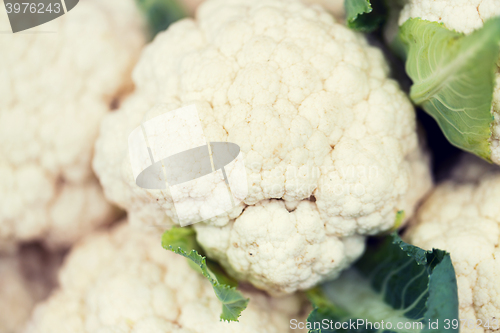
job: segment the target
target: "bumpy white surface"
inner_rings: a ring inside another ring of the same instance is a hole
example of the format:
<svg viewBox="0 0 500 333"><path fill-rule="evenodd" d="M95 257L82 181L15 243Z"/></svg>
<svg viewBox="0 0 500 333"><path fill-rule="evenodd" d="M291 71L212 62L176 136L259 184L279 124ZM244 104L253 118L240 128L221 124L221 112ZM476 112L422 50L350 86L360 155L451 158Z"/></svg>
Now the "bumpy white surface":
<svg viewBox="0 0 500 333"><path fill-rule="evenodd" d="M14 255L4 255L0 256L0 332L5 333L14 333L21 332L24 325L28 320L32 310L36 303L47 297L51 289L55 286L57 270L60 266L61 256L57 254L48 254L35 247L24 248Z"/></svg>
<svg viewBox="0 0 500 333"><path fill-rule="evenodd" d="M261 333L277 333L288 332L290 318L297 318L301 305L300 300L294 296L278 299L273 299L255 290L244 293L250 298L249 306L242 314L238 322L220 322L221 303L217 299L209 282L187 265L186 259L161 248L161 233L146 233L142 229L121 224L110 231L96 233L86 238L73 249L59 274L60 289L53 293L50 298L35 309L34 315L25 333L52 333L57 332L86 333L114 332L119 333Z"/></svg>
<svg viewBox="0 0 500 333"><path fill-rule="evenodd" d="M400 15L399 22L401 26L408 18L416 18L443 23L446 27L463 33L468 34L483 26L484 21L492 17L500 15L500 0L407 0Z"/></svg>
<svg viewBox="0 0 500 333"><path fill-rule="evenodd" d="M364 249L364 236L353 236L341 238L328 236L315 204L307 200L301 201L292 213L287 210L283 201L267 200L247 208L240 217L221 228L200 224L195 225L198 236L198 240L209 253L226 267L232 275L239 279L249 281L257 287L275 293L287 293L310 288L322 280L335 278L356 259L361 255Z"/></svg>
<svg viewBox="0 0 500 333"><path fill-rule="evenodd" d="M107 222L114 217L114 209L106 202L98 183L91 171L91 158L100 120L117 102L118 97L131 85L130 73L144 43L143 25L142 18L133 0L115 0L111 1L87 0L79 3L72 11L53 21L27 31L14 34L2 34L0 40L0 171L0 247L6 247L16 242L43 238L48 245L55 247L68 245L97 225ZM0 10L0 30L9 32L10 26L5 10ZM0 6L5 7L2 0Z"/></svg>
<svg viewBox="0 0 500 333"><path fill-rule="evenodd" d="M408 18L416 18L443 23L446 27L463 33L468 34L483 26L484 21L495 16L500 16L500 0L408 0L400 14L399 25L402 25ZM500 164L500 59L499 59L496 77L496 83L494 93L492 111L494 119L490 141L492 154L491 157L496 164Z"/></svg>
<svg viewBox="0 0 500 333"><path fill-rule="evenodd" d="M229 141L239 145L244 155L249 189L244 205L203 225L196 225L200 242L212 257L216 257L232 272L271 292L291 292L335 276L362 252L363 243L360 237L344 238L348 236L374 234L392 228L397 210L404 209L410 217L416 203L431 185L427 161L418 145L413 107L396 83L388 78L388 68L380 51L368 45L364 37L333 21L332 16L318 7L308 7L296 0L215 0L206 2L199 8L196 21L184 20L173 25L146 48L134 73L136 90L119 111L110 114L103 121L93 164L108 198L127 210L132 224L170 225L174 210L169 194L158 190L145 190L136 186L132 175L127 148L127 136L143 120L154 116L146 112L156 103L166 103L171 110L193 103L197 105L205 135L209 141ZM309 240L308 231L294 231L292 225L300 224L294 211L303 201L303 214L308 215L308 223L319 232ZM289 258L280 265L274 265L280 252ZM290 237L289 242L281 239L279 233L286 230ZM261 249L253 259L249 254L254 246ZM269 230L254 227L265 221ZM277 204L267 199L281 199L284 204ZM234 250L233 237L240 248ZM327 248L337 251L322 251Z"/></svg>
<svg viewBox="0 0 500 333"><path fill-rule="evenodd" d="M458 285L460 318L470 324L470 328L466 326L461 326L460 332L499 332L492 329L474 329L476 320L480 319L483 324L489 321L490 326L495 326L493 319L497 318L497 325L500 325L500 215L500 171L498 167L489 165L474 157L467 157L455 171L452 179L439 185L417 212L415 224L408 232L406 236L411 243L426 249L439 248L450 252L456 273Z"/></svg>

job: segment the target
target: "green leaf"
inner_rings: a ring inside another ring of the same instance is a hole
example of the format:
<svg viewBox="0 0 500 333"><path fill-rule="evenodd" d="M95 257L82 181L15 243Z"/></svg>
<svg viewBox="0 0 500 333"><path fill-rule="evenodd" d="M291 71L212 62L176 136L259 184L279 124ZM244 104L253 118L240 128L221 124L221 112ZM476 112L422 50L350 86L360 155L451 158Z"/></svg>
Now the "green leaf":
<svg viewBox="0 0 500 333"><path fill-rule="evenodd" d="M215 294L222 304L221 320L230 321L237 321L243 310L247 307L249 300L244 297L236 288L237 283L226 275L222 268L212 261L207 260L204 256L199 254L200 248L196 241L195 232L192 228L182 228L174 227L164 233L162 237L162 246L166 249L183 256L189 260L203 276L209 280L213 287Z"/></svg>
<svg viewBox="0 0 500 333"><path fill-rule="evenodd" d="M149 25L151 37L154 37L158 33L168 28L170 24L187 16L185 9L181 6L180 0L136 0L139 7L145 15L148 25Z"/></svg>
<svg viewBox="0 0 500 333"><path fill-rule="evenodd" d="M186 228L173 227L167 231L162 235L162 246L165 247L165 245L183 249L187 251L187 249L195 250L201 254L201 248L198 244L196 240L196 234L193 228L186 227Z"/></svg>
<svg viewBox="0 0 500 333"><path fill-rule="evenodd" d="M458 326L452 323L458 323L458 296L455 272L448 253L440 250L427 251L403 242L395 232L393 235L384 237L381 243L369 246L364 255L353 268L344 273L339 279L325 284L307 293L315 308L308 317L309 333L350 332L431 332L458 332Z"/></svg>
<svg viewBox="0 0 500 333"><path fill-rule="evenodd" d="M491 111L494 87L494 75L500 52L500 17L487 21L482 28L467 36L447 29L441 24L418 19L410 19L400 27L398 48L402 48L406 58L406 71L413 81L410 96L414 103L420 106L436 120L448 140L454 145L490 161L491 153L489 141L493 119Z"/></svg>
<svg viewBox="0 0 500 333"><path fill-rule="evenodd" d="M383 0L344 0L344 4L346 13L347 26L354 30L365 32L371 32L382 26L386 19L387 15L387 6Z"/></svg>

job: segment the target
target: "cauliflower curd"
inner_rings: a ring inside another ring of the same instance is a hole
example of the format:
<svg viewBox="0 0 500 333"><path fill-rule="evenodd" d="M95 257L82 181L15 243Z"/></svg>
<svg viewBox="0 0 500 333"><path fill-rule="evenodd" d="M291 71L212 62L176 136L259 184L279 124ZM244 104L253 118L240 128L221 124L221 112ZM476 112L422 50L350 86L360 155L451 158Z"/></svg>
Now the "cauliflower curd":
<svg viewBox="0 0 500 333"><path fill-rule="evenodd" d="M104 114L111 110L121 94L131 86L130 73L145 40L142 17L133 0L88 0L80 2L76 8L59 18L48 23L25 32L0 35L0 197L0 248L12 247L18 241L42 240L51 247L66 247L95 226L114 219L115 209L105 201L102 191L91 169L93 146L98 133L98 125ZM0 31L11 31L6 11L2 9L0 13ZM5 7L1 0L0 7Z"/></svg>
<svg viewBox="0 0 500 333"><path fill-rule="evenodd" d="M198 240L209 256L220 261L231 274L271 293L287 293L309 288L323 280L334 278L364 251L364 235L377 234L393 227L397 211L404 210L410 217L417 202L431 186L428 162L418 142L414 109L396 82L388 78L388 67L380 50L368 45L364 37L335 22L332 16L318 6L308 7L299 1L281 0L209 0L200 6L195 20L187 19L174 24L147 46L133 74L136 90L120 109L106 116L102 124L93 165L104 188L106 197L126 209L132 224L169 227L175 212L169 192L159 190L144 190L135 184L128 156L127 136L142 120L152 117L147 111L160 102L171 111L185 105L196 104L207 140L237 143L244 154L249 190L243 205L205 223L195 224Z"/></svg>
<svg viewBox="0 0 500 333"><path fill-rule="evenodd" d="M482 27L485 20L496 16L500 16L500 0L408 0L400 14L399 21L400 26L407 20L411 18L420 18L425 20L443 23L446 28L462 33L469 34ZM495 80L495 88L493 98L492 113L494 120L491 130L492 134L490 138L491 150L491 158L494 163L500 164L500 60L499 58Z"/></svg>
<svg viewBox="0 0 500 333"><path fill-rule="evenodd" d="M453 178L438 186L418 211L413 225L405 236L411 243L428 250L438 248L450 252L457 277L459 300L459 317L471 326L461 325L461 332L497 332L500 324L500 245L500 170L469 155L454 172ZM482 325L489 324L490 328L476 330L476 323Z"/></svg>
<svg viewBox="0 0 500 333"><path fill-rule="evenodd" d="M245 292L245 296L250 297L249 307L244 311L238 322L220 322L221 303L216 297L211 285L204 277L189 266L185 258L165 250L160 245L161 234L127 226L123 224L110 230L98 232L89 236L73 248L59 274L60 289L55 291L47 301L37 306L33 316L26 329L25 333L51 333L60 332L83 333L87 332L156 333L279 333L288 332L290 318L298 319L302 301L298 297L292 296L280 299L273 299L260 292L254 290Z"/></svg>

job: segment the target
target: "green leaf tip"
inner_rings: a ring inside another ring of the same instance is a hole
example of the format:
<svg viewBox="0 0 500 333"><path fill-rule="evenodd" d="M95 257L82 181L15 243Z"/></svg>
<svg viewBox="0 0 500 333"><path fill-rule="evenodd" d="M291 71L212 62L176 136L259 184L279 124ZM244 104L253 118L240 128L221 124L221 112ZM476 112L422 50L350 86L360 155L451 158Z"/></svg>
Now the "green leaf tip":
<svg viewBox="0 0 500 333"><path fill-rule="evenodd" d="M354 267L342 274L340 278L309 291L307 295L315 308L308 317L309 333L352 332L394 332L398 333L415 332L458 332L458 328L453 329L452 321L458 318L458 297L456 276L449 254L440 250L426 251L405 242L395 233L374 244L370 244L366 252ZM349 323L348 327L343 327L343 323ZM385 326L381 328L382 320ZM374 323L379 323L377 328Z"/></svg>
<svg viewBox="0 0 500 333"><path fill-rule="evenodd" d="M212 285L215 294L222 304L222 311L220 319L227 322L237 321L242 312L248 305L249 299L245 298L240 291L236 290L234 280L224 275L223 270L214 263L208 260L203 256L199 254L200 248L196 241L195 232L192 228L182 228L174 227L162 234L162 247L186 258L191 262L195 264L199 271Z"/></svg>
<svg viewBox="0 0 500 333"><path fill-rule="evenodd" d="M187 16L186 10L183 7L180 0L135 0L138 6L144 14L150 30L151 37L154 37L158 33L168 28L170 24Z"/></svg>
<svg viewBox="0 0 500 333"><path fill-rule="evenodd" d="M347 26L354 30L365 32L370 32L375 30L381 26L385 22L387 14L387 6L383 0L344 0L344 5L346 13Z"/></svg>
<svg viewBox="0 0 500 333"><path fill-rule="evenodd" d="M401 26L398 37L400 46L406 58L406 71L413 81L410 93L410 97L415 104L419 105L436 120L444 134L451 143L459 148L477 155L491 163L490 139L492 131L493 116L491 112L495 82L495 73L500 53L500 17L486 21L483 27L467 36L448 29L441 24L418 19L410 19Z"/></svg>

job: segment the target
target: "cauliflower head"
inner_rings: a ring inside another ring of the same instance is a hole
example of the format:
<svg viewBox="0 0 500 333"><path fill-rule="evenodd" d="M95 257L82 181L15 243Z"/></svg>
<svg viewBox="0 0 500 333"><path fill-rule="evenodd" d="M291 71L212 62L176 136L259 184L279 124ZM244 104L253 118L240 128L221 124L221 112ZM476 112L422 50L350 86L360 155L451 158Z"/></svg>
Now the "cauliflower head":
<svg viewBox="0 0 500 333"><path fill-rule="evenodd" d="M445 27L465 34L469 34L483 26L483 22L488 19L496 16L500 16L500 0L407 0L400 14L399 21L400 26L407 20L411 18L420 18L425 20L443 23ZM495 76L495 86L493 98L492 113L494 120L491 128L492 134L490 138L491 158L494 163L500 164L500 58Z"/></svg>
<svg viewBox="0 0 500 333"><path fill-rule="evenodd" d="M208 141L232 142L239 145L244 155L249 191L242 205L205 223L196 225L198 240L210 257L218 259L231 274L250 281L260 288L273 293L289 293L299 289L306 289L323 280L335 277L363 252L364 236L392 229L398 209L411 215L417 202L432 185L427 160L418 143L414 109L395 81L388 78L388 67L380 51L368 45L364 37L339 24L319 6L309 7L299 1L281 0L210 0L199 6L196 20L188 19L175 23L146 48L133 74L136 90L119 111L107 115L102 124L93 165L108 198L128 211L131 224L171 226L175 212L169 192L161 190L146 190L137 186L132 174L127 147L128 134L143 121L158 114L154 105L162 103L164 112L195 103Z"/></svg>
<svg viewBox="0 0 500 333"><path fill-rule="evenodd" d="M500 169L493 167L475 157L467 156L454 171L452 179L440 184L426 200L417 213L414 223L405 236L411 243L426 249L438 248L450 252L457 277L459 300L459 316L467 324L461 326L461 332L479 332L475 327L477 319L483 324L489 323L490 328L481 329L480 332L496 332L500 323L500 261L500 208L498 201L500 194Z"/></svg>
<svg viewBox="0 0 500 333"><path fill-rule="evenodd" d="M63 332L82 333L86 332L147 333L227 333L231 332L246 333L275 333L288 332L290 318L298 318L302 302L297 296L289 296L279 299L272 299L260 291L248 290L243 293L251 299L248 308L243 312L239 322L221 322L219 318L221 306L209 282L189 266L185 258L165 250L161 246L161 234L122 224L110 230L98 232L87 237L73 248L59 274L60 288L53 293L47 301L37 306L26 330L27 333L45 333Z"/></svg>
<svg viewBox="0 0 500 333"><path fill-rule="evenodd" d="M9 255L0 255L0 332L7 333L20 332L29 318L35 304L47 297L49 293L56 285L57 271L62 260L62 255L58 253L48 253L33 245L20 248L17 253Z"/></svg>
<svg viewBox="0 0 500 333"><path fill-rule="evenodd" d="M102 117L116 106L121 94L130 89L131 83L130 75L145 39L142 17L133 0L116 0L108 1L86 0L65 15L44 25L16 34L3 34L0 41L0 128L0 248L6 248L19 241L42 239L51 247L67 246L94 227L115 218L116 210L106 202L98 182L92 172L91 163L94 142L98 134L98 125ZM10 26L6 11L0 10L0 30L10 31Z"/></svg>

